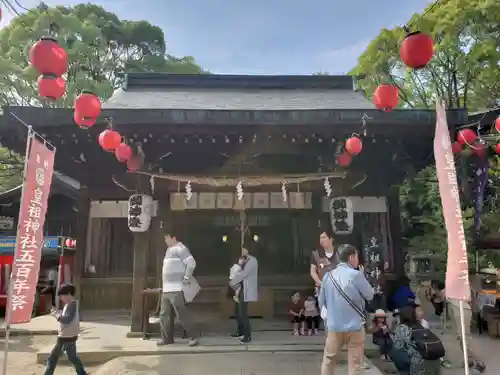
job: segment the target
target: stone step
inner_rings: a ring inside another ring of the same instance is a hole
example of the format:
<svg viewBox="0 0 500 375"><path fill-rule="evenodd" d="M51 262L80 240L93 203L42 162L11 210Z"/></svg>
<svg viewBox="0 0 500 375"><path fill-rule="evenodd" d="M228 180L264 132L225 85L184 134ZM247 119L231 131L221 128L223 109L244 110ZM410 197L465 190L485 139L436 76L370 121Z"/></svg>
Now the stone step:
<svg viewBox="0 0 500 375"><path fill-rule="evenodd" d="M78 353L82 361L88 365L95 365L102 364L118 357L124 357L152 355L187 354L204 354L245 352L264 353L285 353L302 352L321 353L324 349L324 336L304 337L295 337L287 333L264 334L255 332L252 343L247 345L240 344L238 340L232 340L225 336L201 337L199 346L188 348L186 339L177 339L175 344L160 347L156 346L156 342L152 340L145 340L129 338L122 338L119 345L96 339L79 339L78 344ZM53 346L49 346L37 352L37 363L42 364L46 361ZM365 355L370 356L378 350L371 342L371 335L365 346ZM340 362L346 362L346 353L344 349L340 357ZM68 364L67 357L61 357L61 362Z"/></svg>

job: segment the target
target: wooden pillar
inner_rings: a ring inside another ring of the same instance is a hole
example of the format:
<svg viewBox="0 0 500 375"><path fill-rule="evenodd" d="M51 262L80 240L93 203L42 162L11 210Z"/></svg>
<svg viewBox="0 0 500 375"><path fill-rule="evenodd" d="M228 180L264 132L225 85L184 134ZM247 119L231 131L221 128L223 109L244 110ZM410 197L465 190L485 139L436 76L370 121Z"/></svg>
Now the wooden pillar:
<svg viewBox="0 0 500 375"><path fill-rule="evenodd" d="M391 189L387 198L390 235L390 248L392 251L393 265L393 269L396 276L397 277L404 275L405 271L405 254L402 242L402 231L399 198L399 186Z"/></svg>
<svg viewBox="0 0 500 375"><path fill-rule="evenodd" d="M134 233L134 248L133 267L132 290L132 300L131 323L131 332L142 332L143 316L143 292L147 287L148 260L153 220L150 227L146 232L140 233ZM149 182L141 176L137 176L138 180L138 193L150 195L150 191Z"/></svg>
<svg viewBox="0 0 500 375"><path fill-rule="evenodd" d="M85 270L85 258L87 250L87 237L90 213L90 198L88 192L88 188L85 186L81 186L79 190L79 194L77 218L76 243L77 243L74 270L73 281L76 291L76 298L80 300L82 297L82 280Z"/></svg>
<svg viewBox="0 0 500 375"><path fill-rule="evenodd" d="M172 228L172 212L170 206L170 197L169 193L165 193L158 201L157 221L159 226L156 237L154 241L155 247L155 253L150 255L156 257L156 267L155 272L156 276L155 287L162 288L162 267L166 249L165 238L165 232ZM155 313L156 316L160 314L161 292L158 297Z"/></svg>

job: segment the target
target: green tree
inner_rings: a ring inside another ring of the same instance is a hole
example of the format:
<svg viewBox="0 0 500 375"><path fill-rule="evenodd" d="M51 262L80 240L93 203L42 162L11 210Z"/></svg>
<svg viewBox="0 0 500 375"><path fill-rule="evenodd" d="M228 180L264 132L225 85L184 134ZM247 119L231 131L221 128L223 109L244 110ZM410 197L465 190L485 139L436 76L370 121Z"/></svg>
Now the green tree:
<svg viewBox="0 0 500 375"><path fill-rule="evenodd" d="M114 90L122 85L125 72L163 72L192 74L203 73L193 57L177 57L167 54L163 30L145 21L135 21L121 20L114 14L97 5L89 4L80 4L70 7L48 7L42 3L38 8L29 10L12 20L8 26L0 31L0 93L0 104L67 107L72 106L75 96L83 89L91 90L105 100L111 96ZM69 59L69 68L65 78L67 82L67 93L63 99L53 103L39 101L36 86L38 74L29 64L28 55L31 47L41 36L53 35L67 52Z"/></svg>
<svg viewBox="0 0 500 375"><path fill-rule="evenodd" d="M350 73L362 77L359 82L360 88L370 95L381 82L392 83L399 88L400 106L404 108L433 108L436 95L444 99L448 108L459 108L480 109L493 107L499 104L500 92L500 50L497 43L500 38L500 2L493 0L441 0L436 6L432 5L422 14L415 14L408 23L412 30L418 30L430 34L435 42L435 55L427 68L415 71L406 68L399 59L399 46L405 35L403 28L385 29L372 41L364 53L359 57L357 66Z"/></svg>

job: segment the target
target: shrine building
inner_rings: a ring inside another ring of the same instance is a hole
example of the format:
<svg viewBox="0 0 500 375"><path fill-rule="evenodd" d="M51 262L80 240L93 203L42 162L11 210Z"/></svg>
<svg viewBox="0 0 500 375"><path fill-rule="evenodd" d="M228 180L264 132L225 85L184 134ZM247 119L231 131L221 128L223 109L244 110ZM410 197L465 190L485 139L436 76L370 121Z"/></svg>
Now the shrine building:
<svg viewBox="0 0 500 375"><path fill-rule="evenodd" d="M0 144L19 153L24 153L27 129L18 123L17 116L57 147L55 169L79 182L76 282L83 309L132 309L132 331L140 331L143 311L143 289L158 286L165 247L163 232L170 229L189 247L197 262L195 275L203 289L192 307L230 316L226 295L229 268L240 254L242 242L259 261L260 301L253 306L251 314L266 317L285 313L291 291L312 289L309 271L311 251L317 247L320 233L331 226L331 198L349 197L353 212L352 233L335 235L335 244L350 243L362 250L376 247L382 260L381 272L388 285L404 272L404 249L402 245L398 187L405 178L432 162L435 110L397 110L387 113L376 110L364 94L355 89L355 78L348 76L257 76L235 75L183 75L152 73L135 73L127 75L125 83L103 106L102 115L96 125L85 131L73 123L73 109L6 107L0 123ZM103 152L96 139L109 121L144 158L141 168L132 173L110 153ZM129 196L138 193L149 195L154 201L151 224L146 232L130 232L127 218ZM354 134L362 137L363 149L346 168L337 165L336 160L347 139ZM468 123L466 109L447 111L450 128Z"/></svg>

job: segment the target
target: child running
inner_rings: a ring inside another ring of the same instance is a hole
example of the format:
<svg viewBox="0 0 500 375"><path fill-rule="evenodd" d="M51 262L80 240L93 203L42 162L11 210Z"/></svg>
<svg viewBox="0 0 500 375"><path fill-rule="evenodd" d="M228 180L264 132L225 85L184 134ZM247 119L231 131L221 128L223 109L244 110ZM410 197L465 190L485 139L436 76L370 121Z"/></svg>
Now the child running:
<svg viewBox="0 0 500 375"><path fill-rule="evenodd" d="M47 360L47 364L44 375L53 375L62 352L66 353L68 359L73 366L77 375L85 375L87 374L81 361L77 354L76 345L80 329L79 321L78 301L74 299L75 289L73 285L67 284L60 287L57 293L64 305L63 310L61 311L52 310L51 315L54 316L59 323L58 335L56 343L51 351Z"/></svg>

